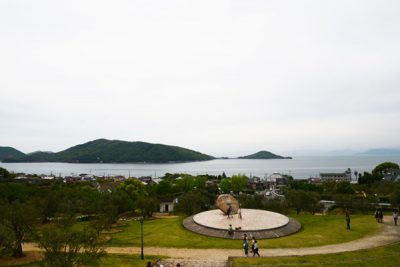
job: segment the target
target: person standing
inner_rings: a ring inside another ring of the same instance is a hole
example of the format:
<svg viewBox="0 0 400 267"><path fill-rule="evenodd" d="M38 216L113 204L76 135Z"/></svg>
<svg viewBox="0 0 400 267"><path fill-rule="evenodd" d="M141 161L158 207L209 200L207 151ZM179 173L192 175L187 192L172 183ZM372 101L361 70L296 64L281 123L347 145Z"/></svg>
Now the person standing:
<svg viewBox="0 0 400 267"><path fill-rule="evenodd" d="M253 257L256 255L260 257L260 255L258 251L259 251L257 240L254 239L253 252Z"/></svg>
<svg viewBox="0 0 400 267"><path fill-rule="evenodd" d="M248 243L247 234L244 234L243 243L243 247L246 258L248 255L248 251L249 245Z"/></svg>
<svg viewBox="0 0 400 267"><path fill-rule="evenodd" d="M233 228L231 224L229 224L228 233L230 236L233 236L234 233Z"/></svg>
<svg viewBox="0 0 400 267"><path fill-rule="evenodd" d="M350 216L348 212L346 212L346 226L347 230L350 230Z"/></svg>
<svg viewBox="0 0 400 267"><path fill-rule="evenodd" d="M227 214L228 215L227 218L229 219L231 217L232 209L231 205L228 205Z"/></svg>
<svg viewBox="0 0 400 267"><path fill-rule="evenodd" d="M382 224L383 220L383 212L384 211L380 210L379 215L379 220Z"/></svg>
<svg viewBox="0 0 400 267"><path fill-rule="evenodd" d="M398 217L398 213L397 210L394 210L393 214L393 218L395 226L397 226Z"/></svg>

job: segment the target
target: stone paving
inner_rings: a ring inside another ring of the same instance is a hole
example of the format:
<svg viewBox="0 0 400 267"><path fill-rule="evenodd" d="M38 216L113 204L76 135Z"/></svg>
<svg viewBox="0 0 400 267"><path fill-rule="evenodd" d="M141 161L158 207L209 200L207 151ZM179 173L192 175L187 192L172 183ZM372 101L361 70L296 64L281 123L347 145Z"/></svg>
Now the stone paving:
<svg viewBox="0 0 400 267"><path fill-rule="evenodd" d="M289 223L289 219L287 216L274 212L264 210L250 209L241 209L241 218L238 213L228 218L222 211L218 209L213 210L205 211L197 214L193 216L193 221L198 224L202 226L210 228L226 230L230 224L235 228L240 227L242 231L249 231L268 230L282 227Z"/></svg>
<svg viewBox="0 0 400 267"><path fill-rule="evenodd" d="M292 218L288 218L288 223L280 227L271 229L251 230L235 230L231 235L227 229L217 229L203 226L198 224L193 220L193 216L186 218L183 222L183 226L189 230L203 235L231 239L242 239L245 232L249 237L252 235L257 239L274 238L285 236L295 233L301 229L301 224Z"/></svg>
<svg viewBox="0 0 400 267"><path fill-rule="evenodd" d="M166 260L161 260L156 263L154 267L161 267L159 266L168 267L176 267L178 263L179 263L181 267L228 267L229 265L227 260L218 260L220 261L214 260L192 260L172 259L164 259Z"/></svg>

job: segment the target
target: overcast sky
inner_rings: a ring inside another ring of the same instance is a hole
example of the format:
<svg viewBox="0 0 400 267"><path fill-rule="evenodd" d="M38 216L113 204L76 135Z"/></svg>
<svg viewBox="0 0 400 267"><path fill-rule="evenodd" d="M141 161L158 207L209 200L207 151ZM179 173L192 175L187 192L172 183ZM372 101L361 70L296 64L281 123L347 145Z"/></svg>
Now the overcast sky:
<svg viewBox="0 0 400 267"><path fill-rule="evenodd" d="M0 6L0 146L12 146L24 152L39 150L59 151L74 145L101 138L160 143L185 147L216 156L237 156L267 149L276 153L292 153L299 150L319 150L364 149L380 147L400 147L400 1L375 0L345 1L264 1L204 1L131 1L35 1L1 0Z"/></svg>

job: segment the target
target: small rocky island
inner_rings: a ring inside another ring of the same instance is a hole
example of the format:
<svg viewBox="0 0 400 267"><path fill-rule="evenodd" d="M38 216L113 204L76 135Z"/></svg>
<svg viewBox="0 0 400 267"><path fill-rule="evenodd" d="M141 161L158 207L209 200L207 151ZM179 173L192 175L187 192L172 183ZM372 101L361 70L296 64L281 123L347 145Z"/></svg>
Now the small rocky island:
<svg viewBox="0 0 400 267"><path fill-rule="evenodd" d="M239 157L239 159L292 159L292 157L285 157L278 155L272 153L268 151L260 151L258 152L250 155Z"/></svg>

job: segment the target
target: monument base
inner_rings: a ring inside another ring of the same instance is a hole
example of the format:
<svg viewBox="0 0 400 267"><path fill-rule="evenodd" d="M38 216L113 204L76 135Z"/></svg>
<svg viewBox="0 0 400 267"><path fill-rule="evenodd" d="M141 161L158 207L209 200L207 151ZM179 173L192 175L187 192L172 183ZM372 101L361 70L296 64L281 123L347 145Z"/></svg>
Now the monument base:
<svg viewBox="0 0 400 267"><path fill-rule="evenodd" d="M200 213L187 218L183 222L183 226L189 230L203 235L215 237L234 239L242 239L245 232L248 236L253 236L257 239L275 238L293 234L301 229L300 223L293 219L281 214L264 210L246 209L241 209L241 219L239 214L236 214L229 218L220 210L212 210ZM231 225L234 231L230 234L229 230L229 225Z"/></svg>

